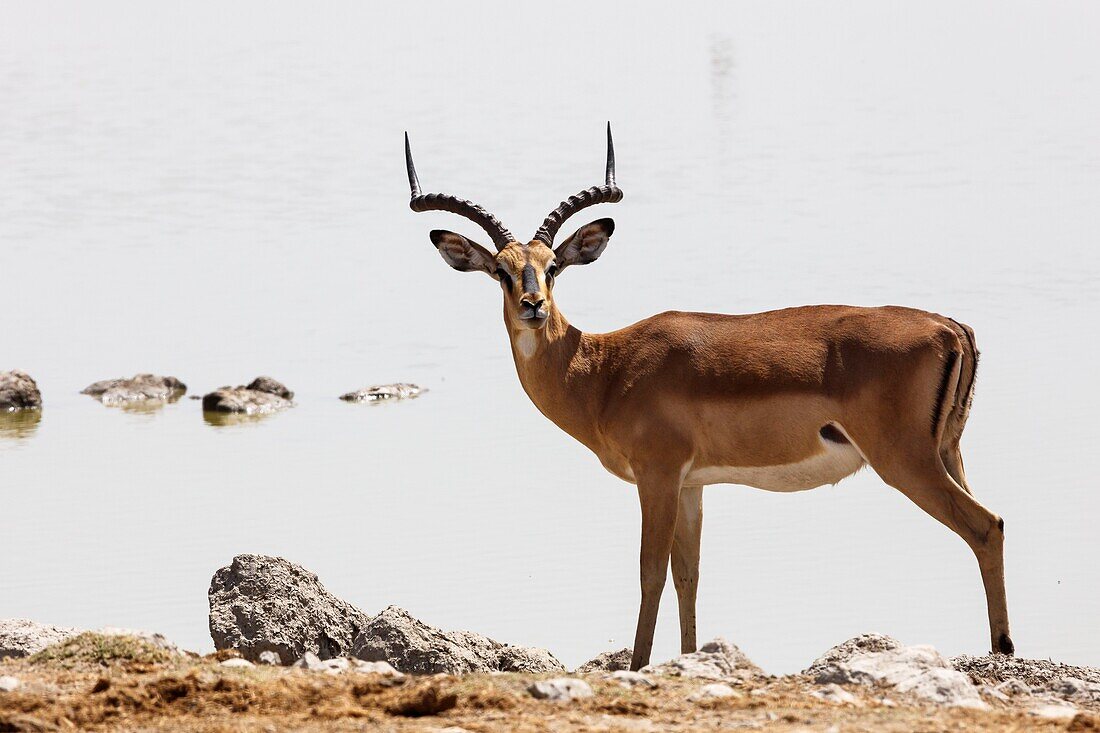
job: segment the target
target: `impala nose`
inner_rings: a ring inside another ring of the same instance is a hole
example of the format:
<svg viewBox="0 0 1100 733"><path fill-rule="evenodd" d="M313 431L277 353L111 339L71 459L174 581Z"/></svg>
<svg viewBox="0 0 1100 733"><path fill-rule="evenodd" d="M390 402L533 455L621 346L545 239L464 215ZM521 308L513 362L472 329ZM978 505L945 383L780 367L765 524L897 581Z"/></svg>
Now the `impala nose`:
<svg viewBox="0 0 1100 733"><path fill-rule="evenodd" d="M546 317L547 313L544 307L545 303L545 299L538 295L524 295L521 299L521 311L519 316L521 320L541 319Z"/></svg>

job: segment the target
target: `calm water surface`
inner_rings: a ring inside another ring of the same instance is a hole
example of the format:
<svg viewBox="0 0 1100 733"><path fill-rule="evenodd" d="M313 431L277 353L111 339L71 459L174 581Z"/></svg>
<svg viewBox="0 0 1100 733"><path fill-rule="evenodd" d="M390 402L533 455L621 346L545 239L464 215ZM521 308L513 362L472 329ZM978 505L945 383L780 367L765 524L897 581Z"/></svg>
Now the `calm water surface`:
<svg viewBox="0 0 1100 733"><path fill-rule="evenodd" d="M432 227L482 235L458 217L409 212L400 133L410 130L423 185L481 201L517 233L530 234L561 198L602 180L604 120L614 120L624 202L568 224L612 214L619 228L601 261L562 277L556 298L575 326L608 331L668 308L744 313L806 303L903 304L945 312L975 327L984 359L964 446L969 479L982 501L1006 518L1009 606L1020 654L1100 665L1096 328L1100 221L1100 6L1093 4L569 5L521 10L503 2L476 13L446 4L379 10L356 4L301 5L4 3L0 35L0 369L23 368L38 378L46 403L40 419L0 426L0 614L82 626L118 625L156 629L193 648L208 650L206 591L211 573L241 551L280 554L314 569L332 591L371 611L396 602L431 623L552 649L567 665L630 643L636 614L638 510L634 489L604 472L594 457L539 415L520 389L506 343L496 285L446 268L426 238ZM965 545L866 470L836 487L786 496L726 485L707 489L699 635L727 635L772 673L796 670L841 639L872 629L955 653L984 651L988 636L977 566ZM257 423L211 426L190 399L145 414L106 408L77 392L92 381L143 371L177 374L196 393L270 373L297 391L299 407ZM412 380L432 389L422 400L377 408L343 404L335 395L371 383ZM657 630L656 658L678 651L671 583Z"/></svg>

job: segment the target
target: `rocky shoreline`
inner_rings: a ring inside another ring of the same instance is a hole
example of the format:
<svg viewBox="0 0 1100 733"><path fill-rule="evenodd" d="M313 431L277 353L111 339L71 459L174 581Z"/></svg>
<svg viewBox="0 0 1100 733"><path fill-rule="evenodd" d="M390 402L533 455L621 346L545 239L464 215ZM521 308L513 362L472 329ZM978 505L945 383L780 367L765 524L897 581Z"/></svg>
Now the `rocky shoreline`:
<svg viewBox="0 0 1100 733"><path fill-rule="evenodd" d="M389 686L420 684L412 680L470 680L487 678L531 701L553 701L568 705L605 705L625 694L644 702L630 715L656 706L737 706L776 695L787 704L862 715L885 708L906 711L933 709L955 721L953 710L993 716L1007 711L1033 724L1057 724L1061 729L1084 730L1100 725L1100 669L996 655L946 658L930 646L908 646L886 635L864 634L830 648L799 674L776 676L766 674L733 643L717 638L697 650L634 672L627 671L630 649L602 653L570 673L549 650L502 643L472 631L440 631L393 605L372 616L328 592L312 572L283 558L242 554L214 574L209 591L209 625L216 652L205 657L182 650L159 634L118 629L91 632L15 619L0 622L0 730L35 730L4 725L6 711L18 690L34 690L45 671L66 660L101 657L117 646L130 644L160 673L182 665L195 669L272 674L314 674L351 679L380 677Z"/></svg>

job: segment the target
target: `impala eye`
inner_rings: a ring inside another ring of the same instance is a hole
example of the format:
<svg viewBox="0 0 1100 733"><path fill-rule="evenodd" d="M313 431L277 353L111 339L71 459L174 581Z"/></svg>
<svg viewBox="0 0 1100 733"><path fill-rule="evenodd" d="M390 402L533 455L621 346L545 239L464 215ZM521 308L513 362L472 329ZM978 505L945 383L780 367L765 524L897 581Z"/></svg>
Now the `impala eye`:
<svg viewBox="0 0 1100 733"><path fill-rule="evenodd" d="M507 290L511 290L513 286L513 282L511 276L502 268L497 268L496 274L501 283L503 288Z"/></svg>
<svg viewBox="0 0 1100 733"><path fill-rule="evenodd" d="M547 267L544 275L547 282L551 282L556 275L558 269L557 265L552 264Z"/></svg>

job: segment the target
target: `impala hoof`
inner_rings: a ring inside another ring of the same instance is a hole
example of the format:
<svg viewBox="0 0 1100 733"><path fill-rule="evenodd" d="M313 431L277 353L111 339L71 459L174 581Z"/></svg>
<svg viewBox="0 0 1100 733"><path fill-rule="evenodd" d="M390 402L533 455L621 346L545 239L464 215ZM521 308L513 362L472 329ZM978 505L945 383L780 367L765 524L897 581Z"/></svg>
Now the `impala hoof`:
<svg viewBox="0 0 1100 733"><path fill-rule="evenodd" d="M1001 634L997 642L997 647L994 651L1001 654L1009 656L1014 656L1015 651L1013 642L1007 634Z"/></svg>

